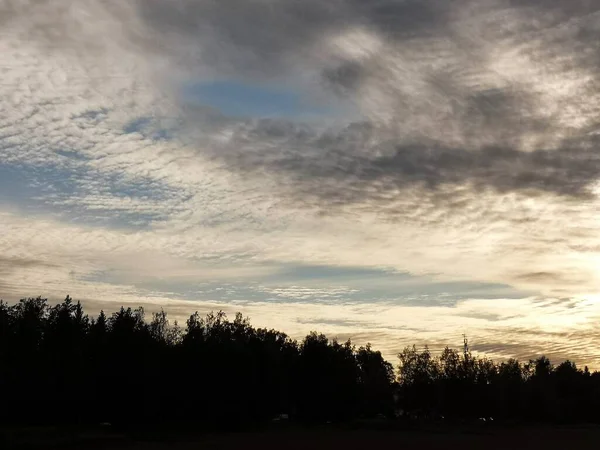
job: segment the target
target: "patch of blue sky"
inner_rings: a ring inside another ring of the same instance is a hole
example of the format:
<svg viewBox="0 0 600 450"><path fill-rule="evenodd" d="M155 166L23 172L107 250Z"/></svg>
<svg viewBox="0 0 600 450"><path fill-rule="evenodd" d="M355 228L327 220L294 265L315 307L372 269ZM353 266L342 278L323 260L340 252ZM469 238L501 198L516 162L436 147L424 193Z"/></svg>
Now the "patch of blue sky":
<svg viewBox="0 0 600 450"><path fill-rule="evenodd" d="M123 133L128 134L137 133L148 139L151 139L155 141L164 140L171 140L176 136L179 130L179 125L178 120L166 118L158 118L147 116L142 116L134 119L125 124L123 128Z"/></svg>
<svg viewBox="0 0 600 450"><path fill-rule="evenodd" d="M87 161L91 159L87 156L79 152L71 150L64 150L60 149L55 151L56 154L61 156L70 160L81 161Z"/></svg>
<svg viewBox="0 0 600 450"><path fill-rule="evenodd" d="M160 278L149 276L137 278L129 272L126 276L114 270L104 270L82 275L78 278L82 281L111 284L126 284L134 287L141 292L153 292L165 297L182 300L203 301L221 301L225 302L248 301L264 301L265 295L257 290L254 283L245 283L189 281L183 281L177 277L172 278Z"/></svg>
<svg viewBox="0 0 600 450"><path fill-rule="evenodd" d="M117 197L127 198L150 199L161 201L167 201L172 200L173 196L179 192L179 191L169 187L160 181L149 177L142 177L138 176L133 180L120 173L101 173L95 172L91 174L95 182L102 185L102 192Z"/></svg>
<svg viewBox="0 0 600 450"><path fill-rule="evenodd" d="M440 281L429 275L416 276L383 268L342 267L336 266L286 265L268 280L269 284L277 284L281 286L296 285L307 285L313 287L332 285L342 285L352 289L359 289L363 293L389 300L397 298L417 298L421 302L425 302L424 298L433 298L457 301L468 298L494 299L507 298L522 298L532 294L514 288L505 284L476 282L472 281Z"/></svg>
<svg viewBox="0 0 600 450"><path fill-rule="evenodd" d="M129 133L140 132L146 129L150 125L152 121L152 117L141 117L134 119L127 123L123 128L123 132L129 134Z"/></svg>
<svg viewBox="0 0 600 450"><path fill-rule="evenodd" d="M129 277L126 283L135 285L137 289L168 293L174 298L202 301L221 301L225 302L242 301L301 304L352 304L373 303L412 306L440 306L451 307L465 299L517 299L527 297L530 293L517 290L508 285L476 282L440 282L430 277L419 276L376 269L355 267L345 268L330 266L295 266L283 265L280 271L275 266L271 274L267 274L243 281L231 281L230 277L223 280L200 281L149 277L133 280ZM118 272L109 271L96 274L89 281L118 284L125 281ZM235 267L230 268L235 273Z"/></svg>
<svg viewBox="0 0 600 450"><path fill-rule="evenodd" d="M173 191L153 180L127 180L121 174L104 175L88 170L84 164L75 165L67 169L57 165L38 166L7 164L0 163L0 205L32 216L37 215L52 216L60 220L95 226L106 226L122 229L140 229L161 218L161 212L141 213L134 210L120 209L111 209L110 204L105 208L92 207L85 201L88 197L100 194L118 199L127 198L138 199L142 201L149 199L167 202L172 199ZM72 156L67 151L64 155ZM103 187L100 192L97 186Z"/></svg>
<svg viewBox="0 0 600 450"><path fill-rule="evenodd" d="M46 166L35 166L0 163L0 204L10 205L32 211L43 207L43 198L59 193L67 195L74 193L76 189L72 179L72 173L66 169Z"/></svg>
<svg viewBox="0 0 600 450"><path fill-rule="evenodd" d="M295 89L289 86L267 85L231 80L217 80L208 82L188 83L183 90L184 99L190 103L198 103L210 106L225 115L237 117L272 117L293 119L340 115L347 111L349 105L343 105L332 97L327 99L319 99L312 95L308 95L303 88Z"/></svg>
<svg viewBox="0 0 600 450"><path fill-rule="evenodd" d="M346 267L338 266L314 265L308 265L286 264L278 271L277 275L278 281L293 280L291 281L306 280L331 279L334 278L342 280L352 280L377 277L389 277L397 280L404 279L411 279L412 277L407 273L401 273L381 268Z"/></svg>
<svg viewBox="0 0 600 450"><path fill-rule="evenodd" d="M82 113L74 115L75 116L70 117L75 120L79 119L94 120L107 116L106 115L111 111L107 108L99 108L101 109L93 110L88 110Z"/></svg>

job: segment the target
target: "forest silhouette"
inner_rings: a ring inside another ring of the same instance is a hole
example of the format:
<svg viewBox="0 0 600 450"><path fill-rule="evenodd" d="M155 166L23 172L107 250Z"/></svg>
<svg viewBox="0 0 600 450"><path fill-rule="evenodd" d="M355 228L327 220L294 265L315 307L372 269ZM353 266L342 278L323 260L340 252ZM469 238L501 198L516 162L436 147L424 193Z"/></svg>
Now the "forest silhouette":
<svg viewBox="0 0 600 450"><path fill-rule="evenodd" d="M286 420L302 423L348 422L372 418L400 421L429 421L546 422L551 423L600 422L600 373L578 368L568 360L554 367L545 356L522 363L512 359L498 363L471 353L467 344L459 351L447 348L437 357L426 348L407 347L399 355L397 370L369 345L357 348L349 341L342 343L313 332L299 342L278 331L253 327L239 312L232 321L222 312L200 316L196 311L183 327L169 321L166 312L155 313L146 322L143 309L122 308L108 317L102 312L94 319L85 314L81 304L68 297L53 307L42 297L22 299L12 306L0 300L0 420L6 424L80 424L105 422L124 425L183 423L209 428L257 425L275 420Z"/></svg>

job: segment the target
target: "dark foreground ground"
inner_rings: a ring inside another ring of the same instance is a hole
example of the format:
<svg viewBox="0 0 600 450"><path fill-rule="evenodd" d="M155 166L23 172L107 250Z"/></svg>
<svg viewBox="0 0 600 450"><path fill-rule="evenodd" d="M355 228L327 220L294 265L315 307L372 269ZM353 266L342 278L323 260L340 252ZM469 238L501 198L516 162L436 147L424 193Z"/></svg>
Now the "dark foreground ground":
<svg viewBox="0 0 600 450"><path fill-rule="evenodd" d="M0 446L1 450L22 449L98 449L191 450L218 449L271 449L284 450L341 449L386 450L394 448L427 450L432 449L528 449L556 449L569 450L580 447L597 448L600 443L600 426L591 425L587 426L528 426L464 427L460 428L447 426L422 428L418 430L356 429L327 427L315 428L290 427L251 432L220 433L216 434L184 433L121 433L104 429L74 429L38 428L1 430Z"/></svg>

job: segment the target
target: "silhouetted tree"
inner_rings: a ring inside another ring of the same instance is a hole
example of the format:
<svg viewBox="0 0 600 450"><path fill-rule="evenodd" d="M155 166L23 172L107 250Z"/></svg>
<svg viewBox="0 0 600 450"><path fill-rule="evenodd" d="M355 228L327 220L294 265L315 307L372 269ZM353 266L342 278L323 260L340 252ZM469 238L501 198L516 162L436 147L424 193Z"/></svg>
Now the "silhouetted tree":
<svg viewBox="0 0 600 450"><path fill-rule="evenodd" d="M360 409L367 417L371 417L381 414L392 417L394 412L393 397L394 370L392 365L385 360L379 351L372 350L371 345L368 344L364 347L360 347L356 353L356 359L359 372L360 394Z"/></svg>
<svg viewBox="0 0 600 450"><path fill-rule="evenodd" d="M495 385L496 411L497 418L511 419L515 419L521 416L524 403L524 382L525 380L523 368L516 359L509 359L498 366L497 370L498 374Z"/></svg>
<svg viewBox="0 0 600 450"><path fill-rule="evenodd" d="M165 311L155 312L146 323L143 309L121 308L109 317L103 312L90 320L81 306L68 296L60 303L50 307L43 297L23 299L11 306L0 300L0 420L26 424L47 423L109 422L124 425L167 423L187 423L208 428L250 426L283 414L307 422L348 421L363 417L392 416L395 408L425 419L473 419L494 417L498 420L529 420L557 422L600 421L600 373L580 369L569 360L555 366L543 356L523 364L513 359L498 363L472 354L466 341L461 352L446 347L439 356L432 355L428 348L407 347L399 355L397 383L392 365L368 345L357 349L349 340L343 343L312 332L300 344L279 331L255 328L239 312L232 321L222 312L210 313L203 318L196 312L187 319L185 330L170 322Z"/></svg>
<svg viewBox="0 0 600 450"><path fill-rule="evenodd" d="M415 346L407 347L398 355L400 360L398 381L400 385L403 402L405 409L421 416L431 415L438 406L438 398L436 390L436 385L440 376L440 369L438 361L432 355L426 346L423 351L419 352Z"/></svg>

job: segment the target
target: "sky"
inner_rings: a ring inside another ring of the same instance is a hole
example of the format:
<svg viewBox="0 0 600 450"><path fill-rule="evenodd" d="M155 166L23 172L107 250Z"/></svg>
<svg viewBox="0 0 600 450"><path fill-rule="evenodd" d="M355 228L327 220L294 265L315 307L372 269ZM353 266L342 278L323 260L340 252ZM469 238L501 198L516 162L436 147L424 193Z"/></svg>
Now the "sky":
<svg viewBox="0 0 600 450"><path fill-rule="evenodd" d="M460 347L465 333L473 350L497 359L513 357L525 360L544 353L556 362L567 358L600 370L600 141L600 3L590 0L83 0L0 0L0 298L10 302L38 294L57 302L69 294L91 312L141 305L149 312L162 308L181 323L194 311L243 312L255 326L273 327L299 339L314 329L360 345L370 342L396 365L396 354L407 344Z"/></svg>

